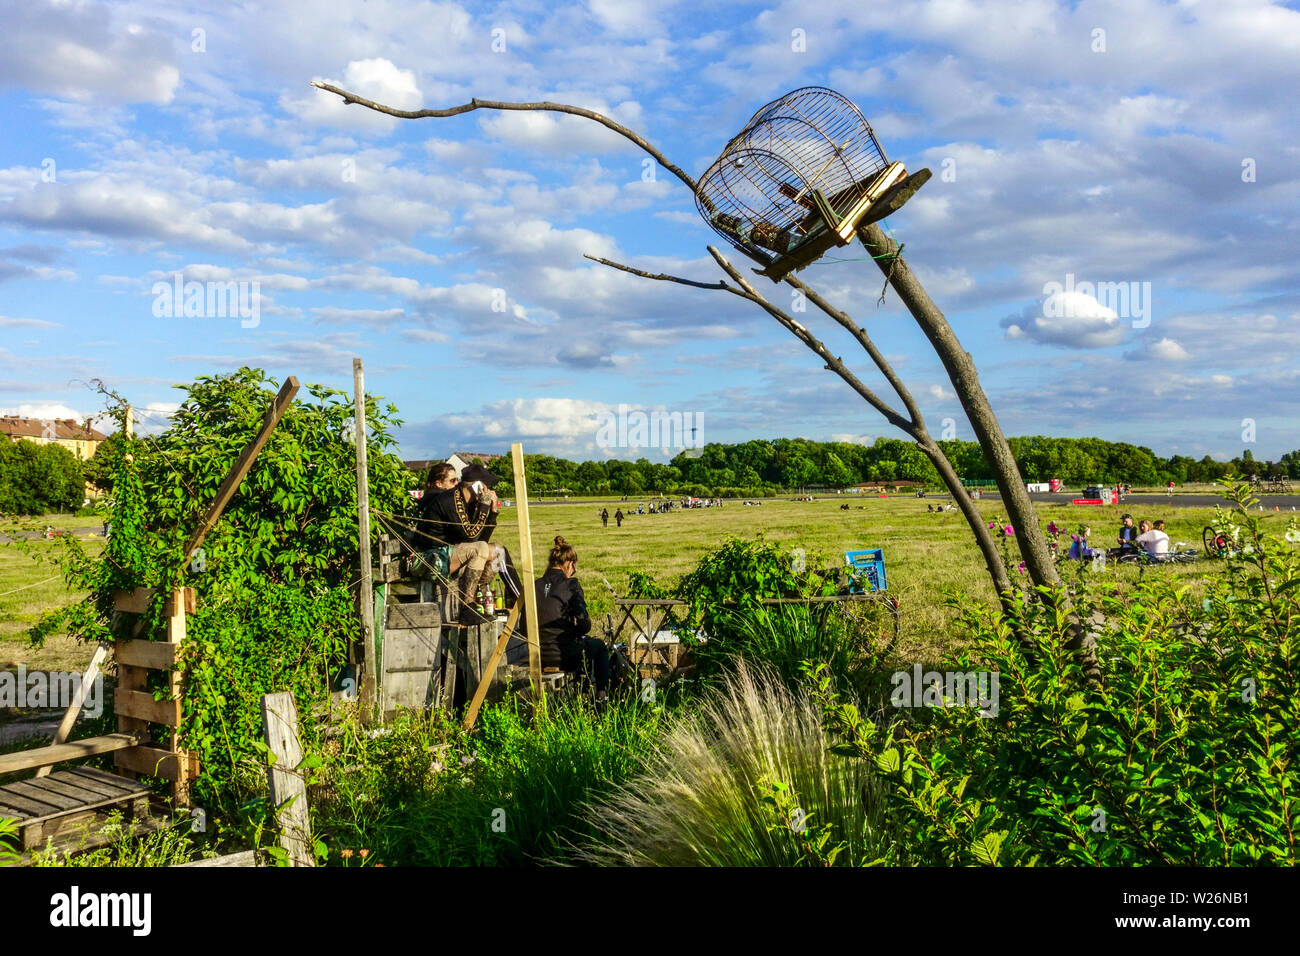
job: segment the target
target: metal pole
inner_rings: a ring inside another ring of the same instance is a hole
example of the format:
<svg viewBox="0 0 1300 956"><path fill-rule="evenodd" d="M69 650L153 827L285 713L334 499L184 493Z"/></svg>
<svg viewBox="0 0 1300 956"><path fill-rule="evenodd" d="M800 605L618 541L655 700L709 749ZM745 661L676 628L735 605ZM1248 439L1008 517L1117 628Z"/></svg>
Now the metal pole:
<svg viewBox="0 0 1300 956"><path fill-rule="evenodd" d="M378 661L375 647L372 569L371 565L367 449L366 405L362 358L353 358L354 389L354 440L356 455L359 542L361 577L359 596L359 609L363 634L364 658L360 693L363 719L368 722L372 718L376 695Z"/></svg>

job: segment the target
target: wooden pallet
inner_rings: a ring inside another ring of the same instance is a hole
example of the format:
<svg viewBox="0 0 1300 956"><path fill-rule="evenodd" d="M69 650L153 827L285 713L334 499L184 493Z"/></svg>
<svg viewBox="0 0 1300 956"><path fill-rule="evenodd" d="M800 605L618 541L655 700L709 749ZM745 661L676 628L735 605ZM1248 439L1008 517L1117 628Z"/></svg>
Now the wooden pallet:
<svg viewBox="0 0 1300 956"><path fill-rule="evenodd" d="M100 838L97 832L111 810L124 809L129 818L139 821L149 817L150 789L138 781L86 767L54 771L45 777L11 783L0 787L0 816L18 820L21 846L24 851L42 847L49 838L65 838L76 833L84 837L84 849L108 843L107 838Z"/></svg>

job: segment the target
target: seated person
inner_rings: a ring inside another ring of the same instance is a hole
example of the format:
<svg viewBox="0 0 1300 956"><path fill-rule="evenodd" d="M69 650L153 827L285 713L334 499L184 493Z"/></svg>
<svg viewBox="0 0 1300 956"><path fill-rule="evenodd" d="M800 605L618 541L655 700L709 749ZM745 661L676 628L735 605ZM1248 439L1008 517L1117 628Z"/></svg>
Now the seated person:
<svg viewBox="0 0 1300 956"><path fill-rule="evenodd" d="M541 661L543 668L560 669L572 673L584 669L593 686L597 701L606 699L610 678L609 649L603 641L589 636L591 624L582 587L576 576L577 555L575 549L558 535L549 556L547 572L535 583L538 617Z"/></svg>
<svg viewBox="0 0 1300 956"><path fill-rule="evenodd" d="M1168 555L1170 548L1170 539L1163 529L1164 521L1158 521L1154 523L1144 521L1142 524L1144 529L1136 540L1137 544L1144 549L1150 557L1159 557Z"/></svg>
<svg viewBox="0 0 1300 956"><path fill-rule="evenodd" d="M1089 560L1099 552L1089 546L1089 541L1091 530L1089 526L1081 526L1077 534L1072 535L1072 542L1067 556L1068 560Z"/></svg>
<svg viewBox="0 0 1300 956"><path fill-rule="evenodd" d="M1132 515L1125 512L1122 516L1122 524L1117 538L1120 552L1131 552L1136 550L1136 538L1139 532L1134 526Z"/></svg>
<svg viewBox="0 0 1300 956"><path fill-rule="evenodd" d="M420 527L415 536L415 546L425 551L427 557L441 553L447 562L446 573L453 576L460 572L461 623L480 624L487 620L473 608L476 589L488 586L500 569L507 583L506 605L511 607L519 592L518 578L504 548L491 545L488 540L495 527L499 501L492 489L499 479L481 465L473 464L463 470L459 482L449 488L436 488L434 495L426 494L420 503ZM448 481L444 472L438 480L444 484Z"/></svg>

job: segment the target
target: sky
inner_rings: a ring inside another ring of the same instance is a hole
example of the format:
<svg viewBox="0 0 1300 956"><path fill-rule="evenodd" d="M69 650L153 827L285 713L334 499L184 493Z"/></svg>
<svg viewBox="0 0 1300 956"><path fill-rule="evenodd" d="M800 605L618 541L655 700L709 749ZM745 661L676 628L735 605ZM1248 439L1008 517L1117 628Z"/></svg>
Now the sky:
<svg viewBox="0 0 1300 956"><path fill-rule="evenodd" d="M524 449L574 458L672 458L678 434L651 449L602 439L601 426L622 410L691 414L697 443L784 437L862 441L901 436L763 311L733 296L615 273L584 253L711 283L723 276L705 246L722 242L699 217L690 191L633 144L586 120L549 113L475 111L448 118L395 120L311 87L317 78L402 109L447 107L478 99L562 102L601 111L640 133L692 176L701 173L760 106L800 86L830 86L863 110L890 159L933 170L932 180L884 224L972 357L1007 435L1096 436L1148 446L1163 455L1273 458L1300 445L1300 110L1300 11L1264 0L1061 2L795 0L779 4L607 0L474 4L341 0L325 3L0 0L0 413L81 418L103 409L87 382L98 377L142 409L144 429L162 429L185 381L246 365L350 390L352 357L364 359L367 387L400 407L404 458ZM892 292L878 305L882 276L860 245L845 246L799 274L865 327L911 388L936 436L974 438L940 363ZM169 290L181 283L239 283L257 315L187 309ZM812 309L796 316L874 387L884 383L846 332ZM1123 283L1129 302L1089 292L1086 283ZM779 305L792 305L789 289L755 278Z"/></svg>

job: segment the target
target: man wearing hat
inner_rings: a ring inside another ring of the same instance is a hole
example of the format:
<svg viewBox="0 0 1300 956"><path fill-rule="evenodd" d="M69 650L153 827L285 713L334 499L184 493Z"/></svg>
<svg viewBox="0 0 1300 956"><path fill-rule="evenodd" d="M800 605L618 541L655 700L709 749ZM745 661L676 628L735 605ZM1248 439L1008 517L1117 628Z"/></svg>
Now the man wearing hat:
<svg viewBox="0 0 1300 956"><path fill-rule="evenodd" d="M493 490L498 478L479 463L473 463L463 468L458 485L423 498L420 507L422 545L429 550L444 545L450 547L448 573L454 575L460 572L461 623L478 624L487 620L473 608L476 591L479 587L487 587L499 569L508 583L507 606L512 605L520 592L517 574L504 547L490 545L489 540L496 525L500 502Z"/></svg>

